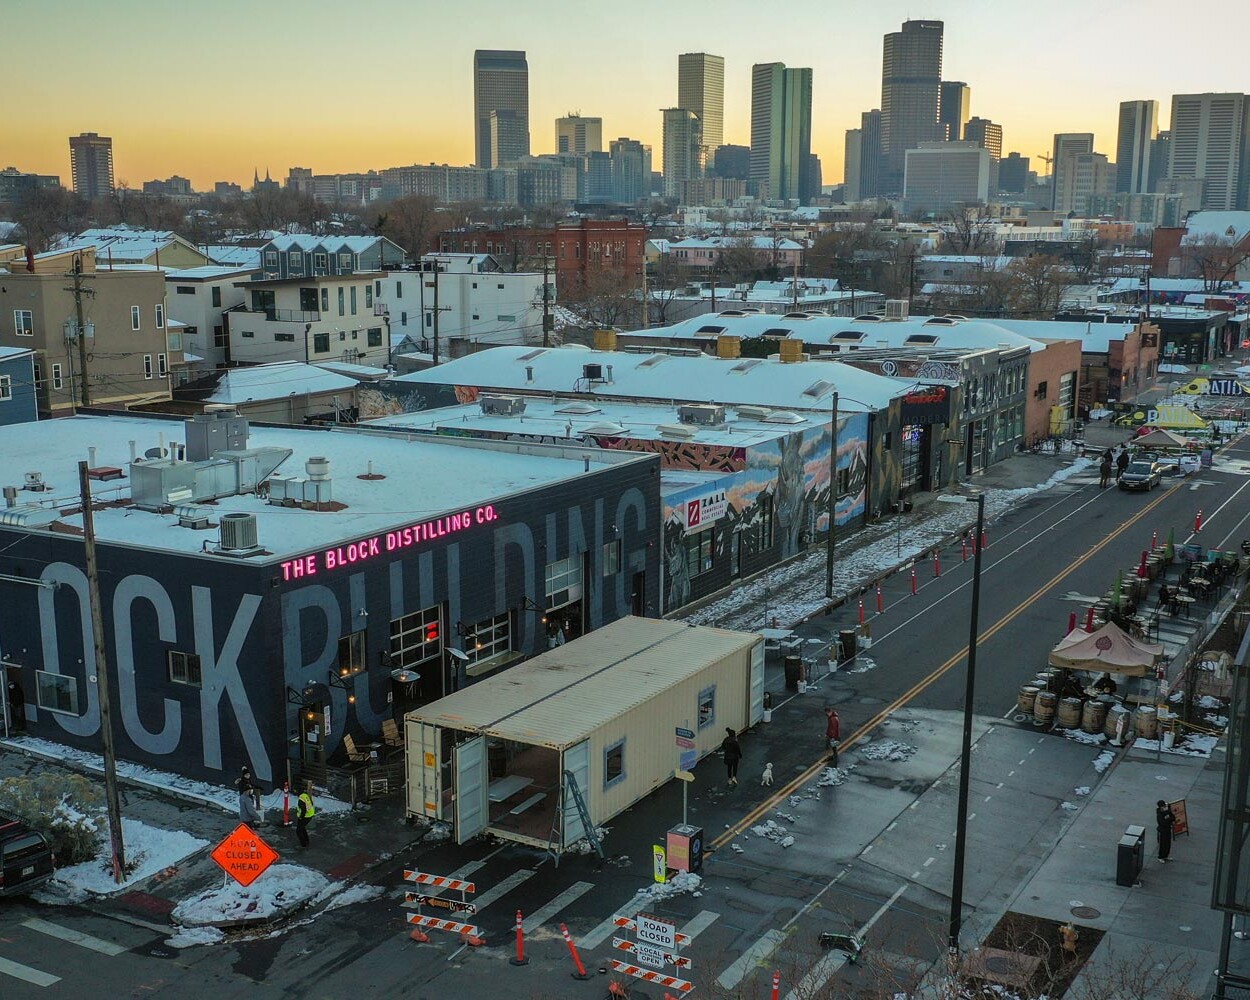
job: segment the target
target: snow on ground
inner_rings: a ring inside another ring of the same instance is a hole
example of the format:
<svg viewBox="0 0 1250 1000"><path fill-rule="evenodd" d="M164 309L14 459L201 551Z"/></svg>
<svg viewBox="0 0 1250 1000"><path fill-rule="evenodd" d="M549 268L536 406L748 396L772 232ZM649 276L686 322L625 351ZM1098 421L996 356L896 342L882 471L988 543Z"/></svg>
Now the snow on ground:
<svg viewBox="0 0 1250 1000"><path fill-rule="evenodd" d="M383 895L385 890L382 886L367 884L359 884L345 888L333 895L324 908L326 911L363 902Z"/></svg>
<svg viewBox="0 0 1250 1000"><path fill-rule="evenodd" d="M895 740L883 740L868 744L858 749L859 756L871 760L901 761L906 760L917 752L917 747Z"/></svg>
<svg viewBox="0 0 1250 1000"><path fill-rule="evenodd" d="M587 838L584 837L564 849L564 853L574 855L587 855L594 853L595 849ZM604 827L596 827L596 836L602 845L604 839L610 831L610 828Z"/></svg>
<svg viewBox="0 0 1250 1000"><path fill-rule="evenodd" d="M859 674L869 672L877 667L877 662L872 658L860 655L857 655L852 662L854 665L845 672L852 674Z"/></svg>
<svg viewBox="0 0 1250 1000"><path fill-rule="evenodd" d="M1113 751L1109 750L1105 750L1091 763L1098 774L1102 774L1115 761L1115 755Z"/></svg>
<svg viewBox="0 0 1250 1000"><path fill-rule="evenodd" d="M210 784L119 759L117 763L117 775L127 782L213 805L233 814L238 813L238 794L235 788ZM61 763L74 769L103 774L103 761L100 755L34 737L23 736L0 740L0 744ZM350 812L350 804L323 794L316 794L315 803L319 815ZM283 795L281 787L277 787L261 799L265 810L282 809ZM290 805L294 809L294 795Z"/></svg>
<svg viewBox="0 0 1250 1000"><path fill-rule="evenodd" d="M107 831L102 835L102 852L93 860L57 870L53 882L72 898L81 898L82 893L108 895L133 889L135 883L178 863L209 844L180 830L164 830L123 816L122 824L125 855L132 872L120 886L114 882L110 862ZM102 820L98 823L103 831L107 824Z"/></svg>
<svg viewBox="0 0 1250 1000"><path fill-rule="evenodd" d="M759 628L776 616L780 626L791 627L829 604L824 594L825 551L817 548L746 583L734 587L730 593L684 616L684 620L701 625L713 625L750 631ZM856 536L876 538L834 560L834 599L857 593L865 583L923 556L968 526L975 511L971 504L936 504L925 511L922 520L899 527L895 521L884 521L859 529ZM1065 466L1039 485L1008 490L994 489L985 491L987 524L1027 497L1052 487L1094 466L1094 459L1084 458Z"/></svg>
<svg viewBox="0 0 1250 1000"><path fill-rule="evenodd" d="M1101 733L1091 734L1079 729L1055 729L1054 732L1069 740L1080 743L1093 746L1098 746L1107 742L1107 737Z"/></svg>
<svg viewBox="0 0 1250 1000"><path fill-rule="evenodd" d="M752 827L751 832L757 837L769 840L786 849L795 843L795 837L789 833L787 829L773 820L767 820L765 823Z"/></svg>
<svg viewBox="0 0 1250 1000"><path fill-rule="evenodd" d="M1158 740L1137 739L1133 745L1138 749L1153 752L1160 752L1181 755L1209 758L1219 738L1219 736L1190 734L1185 736L1183 740L1170 748L1165 745L1161 747Z"/></svg>
<svg viewBox="0 0 1250 1000"><path fill-rule="evenodd" d="M179 903L171 915L174 922L189 927L200 927L208 925L226 925L254 921L264 921L315 899L329 886L329 880L321 873L298 865L275 864L247 888L233 882L206 891Z"/></svg>
<svg viewBox="0 0 1250 1000"><path fill-rule="evenodd" d="M1090 786L1081 786L1074 789L1074 793L1078 796L1088 796L1091 790Z"/></svg>
<svg viewBox="0 0 1250 1000"><path fill-rule="evenodd" d="M1073 812L1077 811L1080 807L1076 804L1068 801L1063 801L1061 804L1061 808L1066 811Z"/></svg>
<svg viewBox="0 0 1250 1000"><path fill-rule="evenodd" d="M205 927L183 928L171 937L165 940L165 944L178 949L182 949L197 946L217 944L224 940L224 933L216 927L207 926Z"/></svg>
<svg viewBox="0 0 1250 1000"><path fill-rule="evenodd" d="M849 769L836 767L825 767L822 771L817 782L817 787L831 787L843 784L849 775Z"/></svg>
<svg viewBox="0 0 1250 1000"><path fill-rule="evenodd" d="M664 883L655 883L643 889L638 890L634 898L635 902L643 900L650 901L657 901L686 893L690 893L696 897L702 896L703 879L699 875L689 872L681 872Z"/></svg>
<svg viewBox="0 0 1250 1000"><path fill-rule="evenodd" d="M1220 709L1224 707L1224 702L1219 699L1209 695L1202 695L1194 702L1197 708L1210 710L1215 709Z"/></svg>

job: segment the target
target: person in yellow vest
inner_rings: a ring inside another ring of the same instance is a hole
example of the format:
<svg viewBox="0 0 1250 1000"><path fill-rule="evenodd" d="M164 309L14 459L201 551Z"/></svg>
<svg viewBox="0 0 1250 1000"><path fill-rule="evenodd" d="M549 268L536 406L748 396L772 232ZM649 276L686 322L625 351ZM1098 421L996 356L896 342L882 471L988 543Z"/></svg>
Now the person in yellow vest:
<svg viewBox="0 0 1250 1000"><path fill-rule="evenodd" d="M315 815L316 809L312 794L312 787L311 782L306 782L303 790L297 798L297 812L296 833L300 849L307 849L309 845L308 824Z"/></svg>

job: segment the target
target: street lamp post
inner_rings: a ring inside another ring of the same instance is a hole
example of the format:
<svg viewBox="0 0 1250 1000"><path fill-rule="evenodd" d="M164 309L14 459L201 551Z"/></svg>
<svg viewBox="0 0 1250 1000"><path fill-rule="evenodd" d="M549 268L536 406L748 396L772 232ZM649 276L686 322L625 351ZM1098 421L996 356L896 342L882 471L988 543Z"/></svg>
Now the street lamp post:
<svg viewBox="0 0 1250 1000"><path fill-rule="evenodd" d="M970 772L976 659L978 638L978 621L984 523L984 493L976 496L977 510L976 535L974 545L973 581L967 661L957 811L956 840L952 884L948 947L952 955L958 954L962 915L964 876ZM969 498L952 498L947 502L969 502Z"/></svg>

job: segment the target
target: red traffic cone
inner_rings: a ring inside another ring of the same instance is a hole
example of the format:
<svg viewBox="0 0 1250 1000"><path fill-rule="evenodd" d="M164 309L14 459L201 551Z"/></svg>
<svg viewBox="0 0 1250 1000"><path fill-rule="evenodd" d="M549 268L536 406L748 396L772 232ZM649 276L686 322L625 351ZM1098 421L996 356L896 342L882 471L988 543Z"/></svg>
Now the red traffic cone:
<svg viewBox="0 0 1250 1000"><path fill-rule="evenodd" d="M882 588L879 581L876 586L876 595L877 613L879 614L883 613L884 607Z"/></svg>
<svg viewBox="0 0 1250 1000"><path fill-rule="evenodd" d="M1195 534L1200 533L1203 521L1203 511L1199 509L1195 518L1194 526L1193 530Z"/></svg>
<svg viewBox="0 0 1250 1000"><path fill-rule="evenodd" d="M862 626L865 620L864 604L862 596L858 602L858 623Z"/></svg>
<svg viewBox="0 0 1250 1000"><path fill-rule="evenodd" d="M911 568L911 592L913 596L917 593L917 577L914 562Z"/></svg>
<svg viewBox="0 0 1250 1000"><path fill-rule="evenodd" d="M934 577L937 578L941 576L941 570L939 554L938 550L936 548L933 553Z"/></svg>

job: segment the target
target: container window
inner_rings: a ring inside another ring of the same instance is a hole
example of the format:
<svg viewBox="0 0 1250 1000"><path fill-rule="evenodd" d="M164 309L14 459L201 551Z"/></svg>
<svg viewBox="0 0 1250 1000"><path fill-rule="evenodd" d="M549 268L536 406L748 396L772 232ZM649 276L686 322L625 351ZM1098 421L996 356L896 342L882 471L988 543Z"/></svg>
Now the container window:
<svg viewBox="0 0 1250 1000"><path fill-rule="evenodd" d="M78 686L75 677L45 671L36 670L37 702L39 707L48 711L79 715L78 694Z"/></svg>
<svg viewBox="0 0 1250 1000"><path fill-rule="evenodd" d="M626 740L622 740L605 748L604 753L604 790L610 789L624 780L626 776L624 758Z"/></svg>
<svg viewBox="0 0 1250 1000"><path fill-rule="evenodd" d="M698 729L702 730L715 724L715 685L702 690L698 697Z"/></svg>
<svg viewBox="0 0 1250 1000"><path fill-rule="evenodd" d="M362 673L365 669L365 632L361 630L341 637L338 644L338 669L340 677L345 677Z"/></svg>
<svg viewBox="0 0 1250 1000"><path fill-rule="evenodd" d="M202 684L200 656L176 650L170 650L167 655L168 677L171 682L200 688Z"/></svg>

